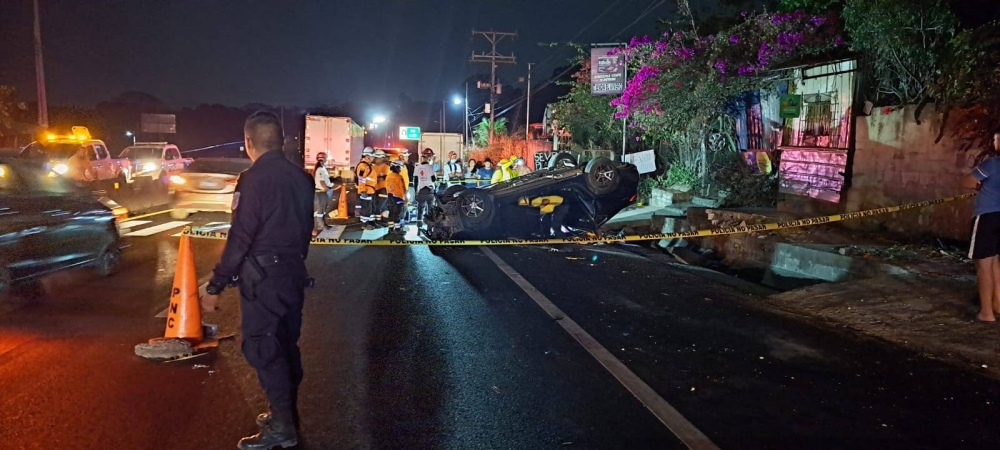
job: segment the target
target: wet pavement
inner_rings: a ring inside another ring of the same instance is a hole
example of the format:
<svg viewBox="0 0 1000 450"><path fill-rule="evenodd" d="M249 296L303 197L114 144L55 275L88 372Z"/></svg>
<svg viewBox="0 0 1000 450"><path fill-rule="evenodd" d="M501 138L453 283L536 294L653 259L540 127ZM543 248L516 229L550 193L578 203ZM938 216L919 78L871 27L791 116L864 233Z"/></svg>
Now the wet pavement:
<svg viewBox="0 0 1000 450"><path fill-rule="evenodd" d="M995 448L1000 439L1000 382L969 368L959 368L852 333L767 312L747 293L687 269L651 261L618 246L492 248L497 257L536 290L530 295L479 248L371 247L316 246L306 264L320 285L308 291L301 345L306 373L302 389L302 449L685 448L680 439L562 327L570 318L720 448ZM227 341L207 356L181 362L154 363L135 358L131 347L163 332L163 320L152 317L166 306L175 262L178 230L129 237L125 272L103 280L82 269L47 278L45 296L31 301L2 298L10 306L0 316L0 449L88 448L232 448L240 436L254 432L253 417L265 407L254 376L239 354L238 340ZM222 242L196 239L194 246L199 277L207 276L221 252ZM238 330L235 291L224 293L219 311L204 318L228 331ZM229 222L226 214L203 214L188 219L195 225ZM540 296L559 308L566 317L555 321L535 302Z"/></svg>

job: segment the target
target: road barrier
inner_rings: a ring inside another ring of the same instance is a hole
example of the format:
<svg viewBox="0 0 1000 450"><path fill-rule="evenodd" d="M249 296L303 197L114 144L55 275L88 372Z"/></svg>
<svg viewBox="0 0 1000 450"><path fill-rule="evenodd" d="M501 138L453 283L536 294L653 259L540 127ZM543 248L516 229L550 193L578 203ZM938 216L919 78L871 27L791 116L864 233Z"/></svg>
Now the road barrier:
<svg viewBox="0 0 1000 450"><path fill-rule="evenodd" d="M670 233L645 234L617 237L592 238L537 239L453 240L430 240L422 241L388 240L335 239L313 238L311 245L353 246L357 245L376 246L492 246L515 245L543 245L616 243L728 235L806 227L862 218L920 208L970 198L977 194L971 193L945 198L903 205L880 208L848 213L772 223ZM189 227L184 230L184 234L194 238L211 239L227 239L227 232L212 231Z"/></svg>

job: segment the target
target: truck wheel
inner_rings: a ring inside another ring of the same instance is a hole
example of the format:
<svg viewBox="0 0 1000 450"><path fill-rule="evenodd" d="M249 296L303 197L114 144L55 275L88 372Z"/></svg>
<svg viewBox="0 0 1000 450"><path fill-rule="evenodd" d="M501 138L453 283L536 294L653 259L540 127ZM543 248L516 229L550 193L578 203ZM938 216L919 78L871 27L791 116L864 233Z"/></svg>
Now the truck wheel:
<svg viewBox="0 0 1000 450"><path fill-rule="evenodd" d="M571 154L567 153L559 153L555 155L548 161L547 168L552 169L557 168L568 167L572 167L576 165L576 159Z"/></svg>
<svg viewBox="0 0 1000 450"><path fill-rule="evenodd" d="M585 179L588 187L594 194L601 195L609 194L615 191L619 184L620 179L617 168L614 162L606 158L599 157L590 161L585 168Z"/></svg>
<svg viewBox="0 0 1000 450"><path fill-rule="evenodd" d="M119 176L111 187L115 187L115 191L125 196L130 196L132 193L132 187L127 181L126 177L123 175L119 175ZM117 187L113 186L117 183Z"/></svg>
<svg viewBox="0 0 1000 450"><path fill-rule="evenodd" d="M463 190L458 196L458 212L465 227L471 230L481 230L489 227L496 210L494 198L489 192L475 188Z"/></svg>

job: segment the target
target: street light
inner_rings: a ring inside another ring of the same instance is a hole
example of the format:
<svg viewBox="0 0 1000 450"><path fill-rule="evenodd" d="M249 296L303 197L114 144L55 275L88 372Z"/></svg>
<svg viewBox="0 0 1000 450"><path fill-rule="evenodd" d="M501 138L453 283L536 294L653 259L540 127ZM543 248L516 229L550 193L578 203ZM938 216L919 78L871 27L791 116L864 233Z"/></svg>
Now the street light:
<svg viewBox="0 0 1000 450"><path fill-rule="evenodd" d="M137 144L136 143L136 139L135 134L131 131L126 131L125 135L127 136L125 137L131 137L133 141L133 145Z"/></svg>
<svg viewBox="0 0 1000 450"><path fill-rule="evenodd" d="M375 124L379 124L384 123L387 121L387 117L380 115L375 116L375 117L373 121Z"/></svg>
<svg viewBox="0 0 1000 450"><path fill-rule="evenodd" d="M453 104L456 105L460 105L464 103L464 100L460 97L456 95L457 96L453 97Z"/></svg>

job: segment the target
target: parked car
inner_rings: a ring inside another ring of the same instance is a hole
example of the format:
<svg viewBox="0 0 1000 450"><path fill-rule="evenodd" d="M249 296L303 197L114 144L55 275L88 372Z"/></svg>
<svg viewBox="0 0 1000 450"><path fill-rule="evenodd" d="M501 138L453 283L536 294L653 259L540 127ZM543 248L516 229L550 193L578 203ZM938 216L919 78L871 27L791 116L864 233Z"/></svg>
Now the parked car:
<svg viewBox="0 0 1000 450"><path fill-rule="evenodd" d="M113 212L91 196L90 192L80 189L73 183L36 163L18 158L0 158L0 293L13 285L34 280L54 272L84 265L92 266L101 276L110 276L118 270L123 260Z"/></svg>
<svg viewBox="0 0 1000 450"><path fill-rule="evenodd" d="M174 196L171 206L171 217L178 219L184 219L194 212L205 211L212 211L231 212L236 183L239 174L248 169L252 164L251 160L243 158L200 158L194 160L183 173L170 177L171 186L174 191Z"/></svg>
<svg viewBox="0 0 1000 450"><path fill-rule="evenodd" d="M35 160L47 167L57 174L91 184L97 184L99 188L110 188L115 190L126 189L131 181L131 163L126 159L120 159L112 158L106 145L103 141L92 138L87 127L72 127L72 133L67 135L48 134L45 139L31 143L23 148L19 155L24 158ZM69 159L78 152L79 148L84 148L90 161L90 168L87 179L80 179L79 174L70 173Z"/></svg>
<svg viewBox="0 0 1000 450"><path fill-rule="evenodd" d="M164 142L141 142L122 150L120 158L128 160L133 168L131 182L147 182L154 181L158 182L157 187L164 189L169 188L169 178L184 171L194 159L182 157L179 148L175 145Z"/></svg>
<svg viewBox="0 0 1000 450"><path fill-rule="evenodd" d="M541 221L542 209L547 206L564 205L569 208L562 224L571 229L594 232L615 215L636 200L639 178L637 169L634 165L612 161L606 158L595 158L581 168L568 163L557 164L514 179L480 188L450 187L439 197L438 206L426 217L428 237L434 239L475 238L528 238L542 234Z"/></svg>

